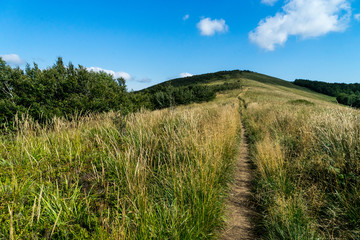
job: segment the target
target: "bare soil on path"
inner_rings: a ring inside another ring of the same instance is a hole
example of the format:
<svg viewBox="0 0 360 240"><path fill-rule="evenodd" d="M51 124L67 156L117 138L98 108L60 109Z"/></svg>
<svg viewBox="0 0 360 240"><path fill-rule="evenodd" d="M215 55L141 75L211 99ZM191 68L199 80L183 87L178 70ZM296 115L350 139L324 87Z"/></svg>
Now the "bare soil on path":
<svg viewBox="0 0 360 240"><path fill-rule="evenodd" d="M235 172L235 180L231 190L227 205L227 214L226 227L220 239L227 240L250 240L257 239L254 233L254 220L257 215L254 209L254 205L252 202L251 186L253 178L251 163L250 164L248 146L244 128L242 125L241 134L241 140L242 142L239 151L238 160Z"/></svg>

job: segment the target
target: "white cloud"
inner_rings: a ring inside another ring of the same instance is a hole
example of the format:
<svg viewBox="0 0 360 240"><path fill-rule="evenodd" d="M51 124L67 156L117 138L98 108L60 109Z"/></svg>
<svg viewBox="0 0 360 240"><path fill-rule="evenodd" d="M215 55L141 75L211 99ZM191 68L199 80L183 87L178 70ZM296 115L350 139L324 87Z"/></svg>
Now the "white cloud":
<svg viewBox="0 0 360 240"><path fill-rule="evenodd" d="M186 14L183 18L184 21L188 20L190 16L188 15L190 14Z"/></svg>
<svg viewBox="0 0 360 240"><path fill-rule="evenodd" d="M97 67L91 67L86 69L89 71L98 72L104 72L111 75L116 79L118 78L122 78L126 80L127 81L132 79L131 75L125 72L115 72L111 70L101 69L103 68Z"/></svg>
<svg viewBox="0 0 360 240"><path fill-rule="evenodd" d="M182 73L180 73L180 77L182 78L189 77L193 76L193 74L186 72Z"/></svg>
<svg viewBox="0 0 360 240"><path fill-rule="evenodd" d="M289 36L299 36L304 39L308 38L321 36L331 32L342 32L347 28L351 15L351 6L349 0L287 0L282 12L278 12L275 16L266 18L265 20L261 20L258 27L256 29L249 33L250 40L262 48L270 51L274 50L277 45L284 45Z"/></svg>
<svg viewBox="0 0 360 240"><path fill-rule="evenodd" d="M226 24L224 19L220 19L220 20L217 19L211 20L211 18L203 18L197 25L197 27L200 31L201 35L207 36L211 36L215 34L216 33L222 33L227 32L229 27Z"/></svg>
<svg viewBox="0 0 360 240"><path fill-rule="evenodd" d="M261 0L261 3L272 6L279 0Z"/></svg>
<svg viewBox="0 0 360 240"><path fill-rule="evenodd" d="M145 77L146 78L142 78L140 79L134 78L134 80L140 83L149 83L153 80L152 79Z"/></svg>
<svg viewBox="0 0 360 240"><path fill-rule="evenodd" d="M9 64L18 65L24 64L25 62L22 58L18 57L20 56L16 54L8 54L4 55L0 55L0 56L3 60Z"/></svg>
<svg viewBox="0 0 360 240"><path fill-rule="evenodd" d="M354 16L355 20L360 21L360 14L355 14Z"/></svg>

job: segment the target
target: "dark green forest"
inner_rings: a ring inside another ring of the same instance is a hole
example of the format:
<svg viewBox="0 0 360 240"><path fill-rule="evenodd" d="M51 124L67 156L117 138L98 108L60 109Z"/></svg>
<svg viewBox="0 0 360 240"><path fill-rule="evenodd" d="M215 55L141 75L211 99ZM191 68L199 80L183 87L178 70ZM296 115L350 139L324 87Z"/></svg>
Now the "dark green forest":
<svg viewBox="0 0 360 240"><path fill-rule="evenodd" d="M27 65L24 70L17 68L12 68L0 59L0 123L11 126L16 115L21 115L25 114L38 121L44 123L54 117L70 117L74 115L83 115L92 112L106 112L112 110L126 113L133 110L130 103L124 79L118 79L114 80L110 75L102 72L98 73L88 71L85 67L81 66L75 67L71 62L66 67L60 57L57 61L52 67L43 70L39 69L36 63L31 67Z"/></svg>
<svg viewBox="0 0 360 240"><path fill-rule="evenodd" d="M46 69L40 69L35 62L33 66L27 65L25 69L9 67L0 57L0 128L12 128L14 121L25 115L43 124L48 122L55 117L71 118L75 116L112 111L117 111L124 115L137 111L142 108L153 110L180 105L213 100L218 92L242 87L239 82L232 82L209 86L201 84L228 78L228 72L211 73L182 79L170 80L175 85L168 82L137 92L128 92L124 78L115 79L110 75L104 72L93 72L80 65L76 68L71 62L66 66L60 56L54 65Z"/></svg>
<svg viewBox="0 0 360 240"><path fill-rule="evenodd" d="M319 81L315 81L298 79L293 83L299 86L305 87L314 91L331 96L336 97L337 101L342 104L357 108L360 108L360 84L358 83L351 84L339 83L328 83Z"/></svg>
<svg viewBox="0 0 360 240"><path fill-rule="evenodd" d="M134 96L140 94L141 97L148 96L147 101L141 101L143 105L150 106L151 109L160 109L173 106L210 101L216 97L216 93L228 90L237 89L241 88L241 84L240 80L235 82L225 82L221 84L211 85L207 85L197 84L194 80L195 84L182 86L177 84L176 87L169 82L164 83L156 86L157 87L151 87L140 92L134 93ZM193 77L188 77L187 81Z"/></svg>

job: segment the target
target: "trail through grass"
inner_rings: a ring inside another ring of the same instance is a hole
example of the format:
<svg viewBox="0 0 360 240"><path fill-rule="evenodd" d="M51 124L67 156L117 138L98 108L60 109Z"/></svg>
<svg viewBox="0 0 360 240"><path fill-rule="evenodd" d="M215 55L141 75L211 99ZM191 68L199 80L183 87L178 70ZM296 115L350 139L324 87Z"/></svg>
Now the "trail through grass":
<svg viewBox="0 0 360 240"><path fill-rule="evenodd" d="M215 231L223 225L224 205L228 184L231 179L235 153L238 144L239 108L237 98L224 98L212 103L194 105L151 112L144 111L124 118L114 113L86 117L69 122L57 118L47 127L41 127L27 119L17 127L18 131L0 136L0 239L42 239L46 238L61 239L207 239L216 238Z"/></svg>
<svg viewBox="0 0 360 240"><path fill-rule="evenodd" d="M239 148L239 152L237 156L237 160L234 173L234 180L228 199L226 208L227 212L227 217L226 226L221 239L228 240L236 240L240 239L247 240L252 240L257 238L254 229L255 221L258 217L256 212L252 195L253 171L250 161L247 140L244 128L241 126L241 144Z"/></svg>
<svg viewBox="0 0 360 240"><path fill-rule="evenodd" d="M360 120L360 111L344 107L325 101L316 94L300 93L300 90L262 84L257 82L246 81L248 91L241 97L245 104L243 111L243 120L247 130L250 147L251 158L256 166L255 187L256 197L263 215L262 226L265 239L357 239L360 235Z"/></svg>

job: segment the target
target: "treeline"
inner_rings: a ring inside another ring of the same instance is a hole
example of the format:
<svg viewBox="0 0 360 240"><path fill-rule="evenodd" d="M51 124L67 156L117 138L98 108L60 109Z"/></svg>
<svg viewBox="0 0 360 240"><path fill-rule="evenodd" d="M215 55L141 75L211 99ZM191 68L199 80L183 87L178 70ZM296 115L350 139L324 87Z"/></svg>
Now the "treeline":
<svg viewBox="0 0 360 240"><path fill-rule="evenodd" d="M163 86L155 91L149 91L148 93L144 93L150 95L149 101L152 103L149 104L154 109L160 109L179 105L195 103L213 100L216 96L216 92L208 86L202 86L198 85L182 87L175 87L168 85Z"/></svg>
<svg viewBox="0 0 360 240"><path fill-rule="evenodd" d="M229 82L231 83L226 82L222 84L212 85L210 87L213 91L217 92L228 91L226 90L240 89L242 86L241 81L239 80L235 82Z"/></svg>
<svg viewBox="0 0 360 240"><path fill-rule="evenodd" d="M254 72L247 70L233 70L231 71L221 71L213 73L209 73L197 75L189 76L191 77L178 78L170 80L164 83L162 83L152 86L147 89L151 90L156 89L161 86L165 84L169 84L175 87L179 87L192 85L197 84L206 84L211 83L217 81L225 80L243 77L244 74L255 74Z"/></svg>
<svg viewBox="0 0 360 240"><path fill-rule="evenodd" d="M175 87L168 82L136 93L131 97L133 103L135 103L138 107L139 103L140 103L150 109L159 109L181 105L209 101L213 100L216 96L216 93L223 91L237 89L241 88L241 81L220 84L210 85L205 85L197 84L186 86Z"/></svg>
<svg viewBox="0 0 360 240"><path fill-rule="evenodd" d="M41 70L35 62L33 66L28 65L23 69L10 67L0 57L0 128L12 126L16 115L20 116L24 114L41 123L45 123L54 117L65 117L70 118L75 115L84 115L90 113L116 111L126 114L144 108L152 110L197 102L209 101L215 98L217 92L241 87L240 82L234 82L208 86L198 84L198 82L207 82L209 78L219 80L224 78L223 74L228 72L200 75L200 77L194 76L197 80L191 84L186 85L165 83L137 92L128 92L126 87L125 80L121 78L115 79L110 75L104 72L93 72L80 65L76 67L71 63L64 65L62 58L58 58L54 66Z"/></svg>
<svg viewBox="0 0 360 240"><path fill-rule="evenodd" d="M339 83L329 83L317 81L314 81L298 79L293 82L299 86L305 87L317 92L336 97L337 101L342 104L358 108L360 108L360 84L358 83L351 84Z"/></svg>
<svg viewBox="0 0 360 240"><path fill-rule="evenodd" d="M55 65L44 70L39 69L35 62L32 68L28 64L24 70L17 68L10 68L0 57L0 124L6 123L11 126L16 114L26 114L38 121L43 123L55 116L59 117L70 116L77 114L85 114L91 112L104 112L112 110L126 112L132 111L124 79L114 79L109 75L103 72L98 73L90 72L83 66L76 67L70 62L67 67L59 57Z"/></svg>

